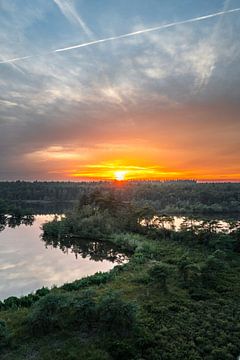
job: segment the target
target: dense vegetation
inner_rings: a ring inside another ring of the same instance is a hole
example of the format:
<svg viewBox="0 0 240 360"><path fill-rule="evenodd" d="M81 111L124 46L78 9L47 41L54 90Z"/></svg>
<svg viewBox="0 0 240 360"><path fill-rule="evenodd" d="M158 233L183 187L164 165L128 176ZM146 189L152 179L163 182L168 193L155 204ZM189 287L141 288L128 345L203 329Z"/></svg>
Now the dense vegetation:
<svg viewBox="0 0 240 360"><path fill-rule="evenodd" d="M180 231L176 232L171 226L171 218L161 215L152 221L157 211L150 206L140 206L123 198L121 192L94 189L89 192L81 195L78 205L73 212L60 219L56 218L50 223L44 225L44 239L47 243L64 248L78 245L78 236L88 238L88 247L93 239L107 239L121 249L128 250L132 255L128 263L116 267L108 273L101 273L49 290L44 288L20 299L12 297L1 303L0 322L0 342L1 360L21 360L25 359L58 360L116 360L120 359L139 360L204 360L236 360L240 353L240 304L239 300L240 284L240 222L230 222L228 231L221 230L221 224L215 221L204 221L199 223L189 220L184 223Z"/></svg>
<svg viewBox="0 0 240 360"><path fill-rule="evenodd" d="M9 201L4 200L0 199L0 216L8 214L16 217L20 217L26 215L30 215L32 214L32 210L26 207L25 208L21 207L23 206L17 205Z"/></svg>
<svg viewBox="0 0 240 360"><path fill-rule="evenodd" d="M197 183L193 181L159 182L127 182L123 184L118 184L118 192L121 196L122 200L134 202L140 205L147 203L168 214L173 213L222 213L232 213L240 211L240 183ZM38 202L45 203L54 202L56 204L60 202L74 202L81 196L97 189L102 190L111 190L117 187L114 182L82 182L78 183L70 182L30 182L18 181L16 182L0 182L0 199L19 204L20 203L23 208Z"/></svg>

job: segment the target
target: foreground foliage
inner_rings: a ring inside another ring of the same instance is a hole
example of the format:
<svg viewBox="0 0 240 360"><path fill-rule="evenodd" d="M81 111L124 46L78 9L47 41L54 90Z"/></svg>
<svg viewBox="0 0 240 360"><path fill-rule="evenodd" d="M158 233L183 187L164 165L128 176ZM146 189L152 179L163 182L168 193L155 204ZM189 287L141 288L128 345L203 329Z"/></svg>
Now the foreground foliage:
<svg viewBox="0 0 240 360"><path fill-rule="evenodd" d="M56 238L58 243L66 246L66 242L77 244L78 238L74 235L106 238L122 249L127 249L132 255L129 262L106 273L99 273L50 290L44 288L32 295L18 299L10 298L1 303L0 342L1 360L21 360L26 359L47 360L116 360L120 359L133 360L236 360L240 353L240 300L239 223L232 223L228 232L221 231L216 223L208 222L196 227L193 222L185 223L180 232L152 223L152 208L142 208L115 198L112 194L94 192L82 198L76 210L61 220L57 219L44 226L45 236L50 235ZM145 226L140 225L145 218Z"/></svg>

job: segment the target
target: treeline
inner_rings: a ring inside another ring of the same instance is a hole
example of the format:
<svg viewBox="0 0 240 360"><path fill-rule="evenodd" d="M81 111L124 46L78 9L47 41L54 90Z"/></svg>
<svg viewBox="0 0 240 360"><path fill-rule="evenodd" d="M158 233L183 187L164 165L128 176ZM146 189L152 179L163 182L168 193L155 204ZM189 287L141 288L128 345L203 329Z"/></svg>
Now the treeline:
<svg viewBox="0 0 240 360"><path fill-rule="evenodd" d="M111 182L33 182L15 181L17 182L0 182L0 199L10 202L27 204L37 202L48 203L71 202L75 202L83 195L97 189L113 190L118 193L122 200L135 202L140 205L149 204L162 211L169 214L178 213L235 213L240 211L240 183L197 183L193 181L159 182L156 181L152 182L143 181L139 182L125 182L123 183Z"/></svg>
<svg viewBox="0 0 240 360"><path fill-rule="evenodd" d="M100 183L84 182L40 182L36 181L34 182L18 181L13 182L0 182L0 199L11 201L51 201L55 202L60 201L72 201L76 200L80 193L87 191L91 188L100 185Z"/></svg>
<svg viewBox="0 0 240 360"><path fill-rule="evenodd" d="M142 204L145 202L168 214L173 213L187 213L191 214L198 213L225 213L227 212L232 213L240 211L240 183L183 183L179 182L177 183L168 183L140 184L134 189L132 189L133 194L132 196L138 203Z"/></svg>
<svg viewBox="0 0 240 360"><path fill-rule="evenodd" d="M18 217L21 217L25 215L29 215L32 214L32 209L27 207L27 206L22 207L20 204L18 205L15 204L10 201L0 199L0 216L8 214L11 215Z"/></svg>

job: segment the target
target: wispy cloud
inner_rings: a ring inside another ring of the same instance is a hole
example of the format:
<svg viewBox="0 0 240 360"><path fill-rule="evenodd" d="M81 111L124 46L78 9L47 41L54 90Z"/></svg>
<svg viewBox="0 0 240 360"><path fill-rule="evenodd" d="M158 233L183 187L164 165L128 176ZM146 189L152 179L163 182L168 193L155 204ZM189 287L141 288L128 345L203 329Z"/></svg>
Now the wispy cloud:
<svg viewBox="0 0 240 360"><path fill-rule="evenodd" d="M89 36L87 37L92 37L93 35L92 31L90 29L84 21L80 16L77 11L72 0L71 2L67 0L53 0L55 3L59 8L62 13L69 21L75 25L79 25L84 32Z"/></svg>
<svg viewBox="0 0 240 360"><path fill-rule="evenodd" d="M240 8L230 9L232 10L223 11L203 16L189 19L182 21L174 22L167 24L162 25L155 27L150 28L136 31L117 36L98 40L85 43L72 46L59 49L55 50L55 52L59 52L71 50L78 48L94 45L101 43L122 39L130 37L144 34L155 31L159 31L165 29L181 25L189 23L192 23L205 20L223 15L240 11Z"/></svg>
<svg viewBox="0 0 240 360"><path fill-rule="evenodd" d="M150 0L155 14L149 15L139 11L140 17L135 19L136 10L122 23L122 13L116 11L117 3L110 7L108 2L102 4L97 0L91 1L61 0L62 4L70 4L78 17L88 13L87 27L103 35L90 38L73 15L63 11L52 1L35 0L33 6L30 0L0 0L6 4L5 10L0 12L0 37L2 62L11 66L1 66L0 89L0 178L49 178L65 178L74 173L90 173L92 164L110 163L115 159L119 160L117 166L123 170L120 160L125 160L124 167L130 166L145 167L163 165L167 171L177 171L182 168L191 169L197 164L210 172L215 164L223 175L227 170L238 174L239 132L240 41L238 35L240 29L239 16L240 9L224 10L206 16L190 18L194 10L196 15L210 13L208 2L191 9L175 0L179 22L168 21L158 9L170 6L168 1L158 2ZM69 39L80 43L79 37L86 40L73 48L86 48L84 51L71 51L58 44L68 44ZM125 9L131 8L130 0L122 0ZM38 8L39 16L33 10L29 13L25 11L29 7ZM150 28L146 23L160 26ZM81 12L80 2L85 12ZM226 170L229 163L232 167Z"/></svg>
<svg viewBox="0 0 240 360"><path fill-rule="evenodd" d="M197 17L181 21L175 22L170 23L154 27L140 30L120 35L91 41L63 48L59 48L48 53L49 54L68 51L80 48L82 48L99 44L132 37L166 29L185 24L197 22L213 18L232 13L240 12L240 8L230 9L231 10L222 11L214 13L199 17ZM27 59L32 56L25 56L6 60L0 62L0 64L9 63ZM58 1L60 0L53 0Z"/></svg>

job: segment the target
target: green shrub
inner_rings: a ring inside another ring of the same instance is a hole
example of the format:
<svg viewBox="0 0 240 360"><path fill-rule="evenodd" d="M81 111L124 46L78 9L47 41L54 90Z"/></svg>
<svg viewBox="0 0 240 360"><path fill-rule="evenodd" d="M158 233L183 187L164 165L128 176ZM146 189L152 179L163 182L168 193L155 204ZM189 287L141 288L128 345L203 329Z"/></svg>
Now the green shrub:
<svg viewBox="0 0 240 360"><path fill-rule="evenodd" d="M86 330L91 330L96 323L97 323L98 317L97 313L96 302L94 298L95 294L94 292L90 290L86 290L78 297L75 298L73 303L74 323L80 328Z"/></svg>
<svg viewBox="0 0 240 360"><path fill-rule="evenodd" d="M42 297L48 294L49 294L50 290L46 287L42 287L42 288L37 290L35 293L37 296Z"/></svg>
<svg viewBox="0 0 240 360"><path fill-rule="evenodd" d="M17 308L20 304L20 299L14 296L12 296L4 300L5 309L6 308Z"/></svg>
<svg viewBox="0 0 240 360"><path fill-rule="evenodd" d="M140 359L138 355L139 351L133 339L131 338L118 339L112 338L114 339L108 339L107 341L105 340L104 346L111 355L111 359L118 360L129 359L133 360L134 359Z"/></svg>
<svg viewBox="0 0 240 360"><path fill-rule="evenodd" d="M7 327L5 321L4 321L0 319L0 349L7 345L9 338L9 332Z"/></svg>
<svg viewBox="0 0 240 360"><path fill-rule="evenodd" d="M46 360L112 360L112 357L104 350L98 347L97 345L85 342L78 342L76 340L72 342L66 341L62 347L57 346L57 347L50 350L49 352L49 348L45 349L44 348L40 350L40 355L37 359Z"/></svg>
<svg viewBox="0 0 240 360"><path fill-rule="evenodd" d="M107 345L111 347L112 342L127 340L132 338L137 328L136 323L136 307L131 303L123 300L119 295L119 293L111 292L101 297L97 302L95 298L96 294L91 290L86 290L80 294L72 296L65 294L49 294L39 300L33 307L29 315L26 322L27 329L32 335L37 336L46 334L71 328L79 331L83 334L91 336L96 336L104 341ZM129 348L130 342L127 346Z"/></svg>
<svg viewBox="0 0 240 360"><path fill-rule="evenodd" d="M56 237L58 236L60 232L60 228L63 224L65 220L63 219L60 221L56 218L50 222L46 223L42 225L42 228L44 232L44 236L52 237Z"/></svg>
<svg viewBox="0 0 240 360"><path fill-rule="evenodd" d="M157 262L159 263L155 263L148 271L150 279L155 283L157 283L165 292L167 289L167 279L170 273L170 269L169 265L162 262Z"/></svg>
<svg viewBox="0 0 240 360"><path fill-rule="evenodd" d="M88 286L105 284L106 283L113 278L113 276L115 273L114 269L109 272L98 272L93 275L89 276L86 277L79 280L77 280L71 283L67 283L62 286L61 288L67 291L73 291L82 289L88 287Z"/></svg>
<svg viewBox="0 0 240 360"><path fill-rule="evenodd" d="M98 328L100 336L110 336L116 338L124 338L129 336L133 333L136 326L136 306L132 303L125 301L120 297L118 292L110 292L102 298L98 306L99 320L99 324Z"/></svg>
<svg viewBox="0 0 240 360"><path fill-rule="evenodd" d="M63 329L66 325L66 314L68 314L69 302L69 298L64 294L58 294L50 293L44 297L39 300L33 307L26 321L27 329L34 335L40 335L47 334L55 330Z"/></svg>
<svg viewBox="0 0 240 360"><path fill-rule="evenodd" d="M208 256L203 266L202 265L201 273L202 283L204 287L212 288L216 288L218 283L219 275L224 271L225 267L225 263L222 259L221 252L217 251L216 250L213 254Z"/></svg>
<svg viewBox="0 0 240 360"><path fill-rule="evenodd" d="M39 296L38 296L34 294L30 294L25 296L24 296L20 298L19 299L19 307L29 307L37 301L39 300Z"/></svg>
<svg viewBox="0 0 240 360"><path fill-rule="evenodd" d="M113 242L118 246L121 248L128 249L129 251L133 251L140 247L144 239L141 235L132 233L117 233L112 235L111 240Z"/></svg>

